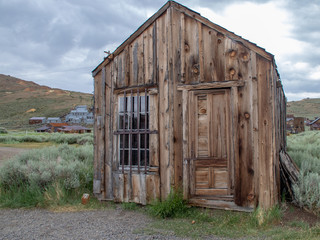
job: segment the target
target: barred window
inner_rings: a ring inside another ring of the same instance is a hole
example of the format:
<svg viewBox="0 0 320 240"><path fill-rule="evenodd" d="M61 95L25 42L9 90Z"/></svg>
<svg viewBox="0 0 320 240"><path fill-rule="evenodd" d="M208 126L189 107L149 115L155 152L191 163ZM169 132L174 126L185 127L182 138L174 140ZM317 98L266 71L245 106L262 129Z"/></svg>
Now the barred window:
<svg viewBox="0 0 320 240"><path fill-rule="evenodd" d="M119 136L119 144L118 142L119 150L119 162L123 172L129 167L131 172L133 168L139 172L143 171L147 172L149 165L149 97L147 94L147 89L141 95L138 90L135 94L131 91L128 95L125 91L123 95L118 97L118 129L117 133Z"/></svg>

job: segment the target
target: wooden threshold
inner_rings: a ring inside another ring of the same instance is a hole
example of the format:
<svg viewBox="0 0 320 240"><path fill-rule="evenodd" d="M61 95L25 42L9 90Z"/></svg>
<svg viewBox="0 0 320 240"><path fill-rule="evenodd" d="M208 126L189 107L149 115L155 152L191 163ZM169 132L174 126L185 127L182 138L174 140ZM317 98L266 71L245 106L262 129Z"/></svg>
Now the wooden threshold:
<svg viewBox="0 0 320 240"><path fill-rule="evenodd" d="M234 200L234 196L232 195L215 196L209 195L203 195L199 196L196 195L190 198L194 199L198 199L215 200L222 201L233 202Z"/></svg>
<svg viewBox="0 0 320 240"><path fill-rule="evenodd" d="M200 197L197 197L189 199L189 205L194 206L219 209L225 210L229 210L245 212L253 212L254 209L249 207L244 207L238 206L233 202L220 200L206 199Z"/></svg>

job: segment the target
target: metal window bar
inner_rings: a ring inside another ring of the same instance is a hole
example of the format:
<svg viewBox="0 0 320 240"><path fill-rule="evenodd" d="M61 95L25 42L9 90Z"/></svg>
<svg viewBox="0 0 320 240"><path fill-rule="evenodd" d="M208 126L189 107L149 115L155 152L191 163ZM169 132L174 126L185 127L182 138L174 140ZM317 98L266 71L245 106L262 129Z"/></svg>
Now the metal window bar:
<svg viewBox="0 0 320 240"><path fill-rule="evenodd" d="M125 135L126 134L122 135L122 147L123 147L122 151L123 155L122 153L122 160L121 158L122 164L122 173L124 173L124 166L125 150ZM126 97L126 92L124 92L124 106L123 121L122 130L125 131L125 127L126 111L127 106Z"/></svg>
<svg viewBox="0 0 320 240"><path fill-rule="evenodd" d="M147 133L146 135L147 127L147 107L148 109L147 102L147 89L145 89L145 108L144 106L145 112L145 123L144 134L145 138L144 149L144 154L145 152L144 156L145 170L145 175L147 172L147 157L146 152L147 154L146 147L147 139L146 137Z"/></svg>
<svg viewBox="0 0 320 240"><path fill-rule="evenodd" d="M139 88L137 91L137 129L140 129L140 103ZM140 149L140 134L139 131L137 135L138 147L138 172L140 175L140 162L141 158Z"/></svg>
<svg viewBox="0 0 320 240"><path fill-rule="evenodd" d="M129 136L129 147L130 151L129 149L130 154L129 158L130 164L130 173L132 173L132 126L133 116L134 108L133 97L133 93L131 89L131 93L130 100L131 98L130 113L130 119Z"/></svg>

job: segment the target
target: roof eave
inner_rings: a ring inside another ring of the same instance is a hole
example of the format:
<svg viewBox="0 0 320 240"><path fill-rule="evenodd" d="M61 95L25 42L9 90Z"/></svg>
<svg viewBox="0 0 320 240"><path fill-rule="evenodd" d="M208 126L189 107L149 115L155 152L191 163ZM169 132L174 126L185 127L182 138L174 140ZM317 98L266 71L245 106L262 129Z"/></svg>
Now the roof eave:
<svg viewBox="0 0 320 240"><path fill-rule="evenodd" d="M276 67L274 55L268 52L263 48L259 46L224 28L212 22L198 13L180 4L173 1L169 1L164 5L152 16L147 20L132 34L128 38L111 54L104 59L92 72L92 76L95 77L101 70L106 65L113 60L113 58L123 51L126 45L130 44L132 42L158 18L171 6L175 7L178 11L183 12L187 15L194 18L202 23L215 29L223 33L228 37L240 42L263 57L273 62ZM281 77L277 71L279 79Z"/></svg>
<svg viewBox="0 0 320 240"><path fill-rule="evenodd" d="M99 73L103 66L107 65L109 62L113 60L113 57L117 55L121 52L122 52L126 45L129 44L139 35L146 29L160 16L171 6L172 2L173 1L169 1L161 7L158 11L147 20L132 34L111 54L102 61L92 72L92 76L94 77Z"/></svg>

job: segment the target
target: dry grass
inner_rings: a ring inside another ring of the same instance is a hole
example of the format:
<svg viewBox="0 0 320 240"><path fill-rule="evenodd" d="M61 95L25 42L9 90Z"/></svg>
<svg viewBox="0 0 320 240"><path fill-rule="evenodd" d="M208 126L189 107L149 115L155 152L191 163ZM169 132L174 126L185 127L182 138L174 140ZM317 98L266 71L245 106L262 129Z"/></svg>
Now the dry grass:
<svg viewBox="0 0 320 240"><path fill-rule="evenodd" d="M294 114L294 116L299 117L305 117L310 119L314 119L316 117L320 117L320 98L317 98L313 99L305 99L298 101L287 102L287 114Z"/></svg>
<svg viewBox="0 0 320 240"><path fill-rule="evenodd" d="M4 143L0 143L0 147L5 147L18 148L29 149L42 148L52 146L57 144L50 142L20 142L18 143L10 143L8 144Z"/></svg>

